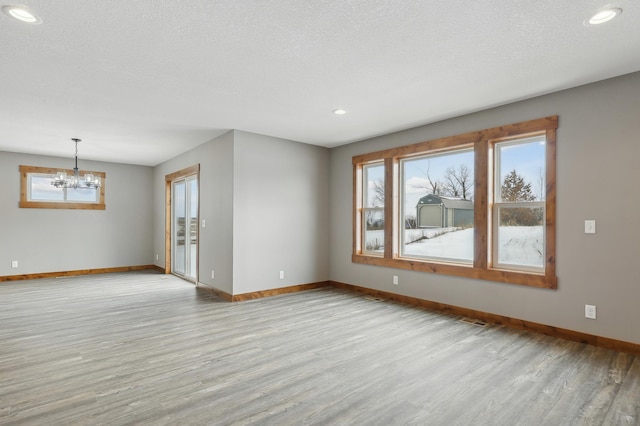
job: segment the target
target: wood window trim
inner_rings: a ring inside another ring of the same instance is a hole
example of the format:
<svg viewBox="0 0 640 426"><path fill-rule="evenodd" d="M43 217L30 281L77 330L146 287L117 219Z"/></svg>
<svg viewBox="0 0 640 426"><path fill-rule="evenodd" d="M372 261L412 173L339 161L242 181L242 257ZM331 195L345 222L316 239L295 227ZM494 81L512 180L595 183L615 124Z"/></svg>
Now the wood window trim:
<svg viewBox="0 0 640 426"><path fill-rule="evenodd" d="M557 289L557 281L555 264L556 260L556 130L558 126L558 116L550 116L533 120L466 133L360 155L352 156L353 174L353 245L352 262L357 263L441 274L543 288ZM474 258L473 265L418 260L399 257L397 221L399 213L399 179L397 171L400 159L459 148L472 145L474 149L475 188L474 195ZM546 151L545 248L544 273L504 270L491 267L490 256L491 232L491 190L493 183L490 164L495 143L538 134L546 134ZM369 163L385 161L385 248L383 257L364 254L358 238L361 232L361 195L362 166Z"/></svg>
<svg viewBox="0 0 640 426"><path fill-rule="evenodd" d="M99 195L99 201L96 203L82 203L62 201L51 202L43 201L28 201L28 174L33 173L54 175L60 171L64 171L69 174L73 174L73 170L68 169L53 168L19 165L20 179L20 195L19 208L26 208L57 209L105 210L106 209L105 198L106 172L80 170L80 175L91 173L101 178L101 183Z"/></svg>

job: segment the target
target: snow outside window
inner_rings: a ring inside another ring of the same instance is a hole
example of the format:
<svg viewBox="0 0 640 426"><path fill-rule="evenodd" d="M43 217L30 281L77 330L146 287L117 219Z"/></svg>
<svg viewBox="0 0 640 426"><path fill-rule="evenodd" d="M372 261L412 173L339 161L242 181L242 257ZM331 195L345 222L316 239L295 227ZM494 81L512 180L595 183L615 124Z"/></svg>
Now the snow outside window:
<svg viewBox="0 0 640 426"><path fill-rule="evenodd" d="M496 127L353 156L352 161L354 176L354 232L352 261L357 263L552 289L557 288L555 243L556 237L556 133L559 117L552 116Z"/></svg>
<svg viewBox="0 0 640 426"><path fill-rule="evenodd" d="M545 135L535 137L503 142L495 144L495 180L494 187L495 201L493 207L493 251L494 267L505 269L528 270L542 273L544 267L545 251L545 196L546 192L545 177Z"/></svg>
<svg viewBox="0 0 640 426"><path fill-rule="evenodd" d="M401 240L400 247L402 257L457 262L472 264L474 257L474 216L473 212L474 172L474 154L472 149L466 149L400 160L402 177L401 184L401 212L400 235Z"/></svg>

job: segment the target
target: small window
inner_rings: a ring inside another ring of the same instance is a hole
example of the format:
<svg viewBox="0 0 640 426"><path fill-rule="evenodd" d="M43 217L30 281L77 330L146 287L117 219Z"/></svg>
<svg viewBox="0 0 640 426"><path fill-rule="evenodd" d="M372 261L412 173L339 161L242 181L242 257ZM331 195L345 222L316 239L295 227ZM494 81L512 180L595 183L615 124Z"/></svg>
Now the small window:
<svg viewBox="0 0 640 426"><path fill-rule="evenodd" d="M385 225L384 221L385 217L384 210L384 164L380 163L365 165L363 168L363 180L364 184L362 193L363 193L362 208L363 238L362 246L365 253L381 255L384 251L384 229Z"/></svg>
<svg viewBox="0 0 640 426"><path fill-rule="evenodd" d="M106 174L102 172L90 172L95 176L100 177L101 186L97 188L57 188L52 185L52 181L59 169L55 169L29 166L20 166L21 182L21 196L19 204L21 208L41 208L105 210L104 196L105 192L105 182ZM72 170L66 170L67 174L73 174ZM81 170L80 175L88 173Z"/></svg>

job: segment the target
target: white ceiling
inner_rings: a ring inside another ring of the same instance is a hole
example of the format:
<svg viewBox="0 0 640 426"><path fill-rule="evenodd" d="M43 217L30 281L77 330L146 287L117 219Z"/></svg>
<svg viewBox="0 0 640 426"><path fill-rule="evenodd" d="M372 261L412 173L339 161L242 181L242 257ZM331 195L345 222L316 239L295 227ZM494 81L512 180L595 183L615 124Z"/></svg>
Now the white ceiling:
<svg viewBox="0 0 640 426"><path fill-rule="evenodd" d="M108 0L19 0L44 20L40 25L27 25L0 12L0 150L60 156L73 156L73 137L81 138L79 157L88 159L147 165L156 165L232 129L237 129L330 147L640 70L640 1L616 0L623 13L615 20L600 26L587 26L583 22L610 0L486 0L464 1L438 0ZM331 113L336 107L349 110L343 117ZM0 0L0 5L14 4Z"/></svg>

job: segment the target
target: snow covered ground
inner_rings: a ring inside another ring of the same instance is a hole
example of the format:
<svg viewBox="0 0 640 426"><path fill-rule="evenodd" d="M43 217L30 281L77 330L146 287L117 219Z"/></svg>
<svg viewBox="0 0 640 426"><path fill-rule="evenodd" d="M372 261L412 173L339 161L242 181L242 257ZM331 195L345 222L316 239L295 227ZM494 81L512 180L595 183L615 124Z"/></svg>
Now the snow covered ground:
<svg viewBox="0 0 640 426"><path fill-rule="evenodd" d="M406 241L415 240L423 235L429 238L405 245L403 255L411 257L422 257L446 259L473 262L473 228L461 230L441 229L430 229L406 230ZM499 262L504 264L523 265L535 267L541 267L543 263L544 243L542 226L508 226L500 228L499 249ZM382 231L369 231L367 234L368 240L378 239L382 241Z"/></svg>

